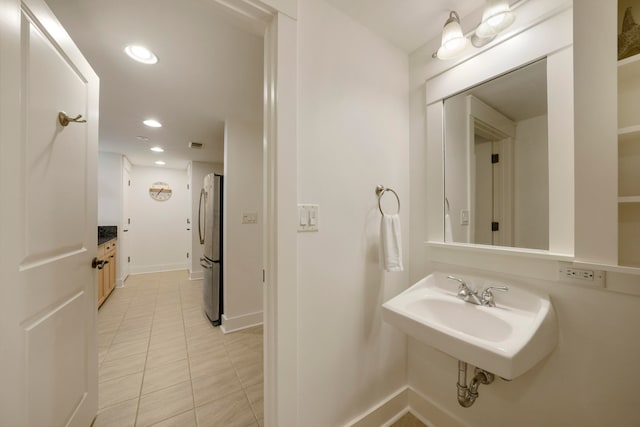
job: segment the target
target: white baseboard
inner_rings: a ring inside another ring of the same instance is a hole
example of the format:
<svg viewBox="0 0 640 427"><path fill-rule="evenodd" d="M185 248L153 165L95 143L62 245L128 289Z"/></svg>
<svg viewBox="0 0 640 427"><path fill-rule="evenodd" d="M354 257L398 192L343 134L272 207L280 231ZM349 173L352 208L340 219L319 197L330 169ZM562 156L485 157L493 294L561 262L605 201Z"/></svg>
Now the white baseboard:
<svg viewBox="0 0 640 427"><path fill-rule="evenodd" d="M409 411L408 404L408 388L404 387L391 395L371 408L364 414L357 417L346 424L346 426L355 427L371 427L390 426Z"/></svg>
<svg viewBox="0 0 640 427"><path fill-rule="evenodd" d="M263 312L256 312L230 318L223 314L222 317L221 331L226 334L227 333L233 332L262 324L263 322Z"/></svg>
<svg viewBox="0 0 640 427"><path fill-rule="evenodd" d="M125 282L129 275L130 274L127 274L125 275L119 279L116 280L116 288L122 288L125 286Z"/></svg>
<svg viewBox="0 0 640 427"><path fill-rule="evenodd" d="M422 422L430 427L470 427L468 424L429 398L425 396L411 387L408 387L408 397L409 411ZM452 396L455 399L455 389Z"/></svg>
<svg viewBox="0 0 640 427"><path fill-rule="evenodd" d="M130 274L141 274L152 273L173 271L182 270L186 270L188 266L184 263L178 263L174 264L148 265L140 265L136 266L132 265L130 267Z"/></svg>
<svg viewBox="0 0 640 427"><path fill-rule="evenodd" d="M204 272L202 271L198 271L200 272L190 272L189 275L189 280L199 280L204 278Z"/></svg>
<svg viewBox="0 0 640 427"><path fill-rule="evenodd" d="M432 401L409 386L405 386L391 395L387 398L373 407L364 414L348 422L345 426L352 427L389 427L409 412L426 425L430 427L470 427L466 423Z"/></svg>

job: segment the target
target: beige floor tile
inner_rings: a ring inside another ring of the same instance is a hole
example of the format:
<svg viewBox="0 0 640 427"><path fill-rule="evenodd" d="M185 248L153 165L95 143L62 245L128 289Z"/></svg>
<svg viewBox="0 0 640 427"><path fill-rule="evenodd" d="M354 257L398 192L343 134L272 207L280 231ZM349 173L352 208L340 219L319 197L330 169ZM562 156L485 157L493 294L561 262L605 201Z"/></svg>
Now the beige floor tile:
<svg viewBox="0 0 640 427"><path fill-rule="evenodd" d="M234 367L243 386L246 387L257 384L263 382L263 360L257 360L255 361L243 362L239 363L233 362Z"/></svg>
<svg viewBox="0 0 640 427"><path fill-rule="evenodd" d="M129 400L139 397L143 374L141 371L140 373L130 375L111 380L105 381L99 383L99 409L101 409Z"/></svg>
<svg viewBox="0 0 640 427"><path fill-rule="evenodd" d="M150 328L140 328L138 329L122 331L118 331L114 337L111 345L117 344L119 343L133 341L148 340L150 333Z"/></svg>
<svg viewBox="0 0 640 427"><path fill-rule="evenodd" d="M190 369L192 378L208 375L218 372L222 369L229 370L233 370L234 368L230 360L225 353L198 353L194 354L189 354Z"/></svg>
<svg viewBox="0 0 640 427"><path fill-rule="evenodd" d="M199 427L245 427L257 425L257 421L254 416L244 392L240 391L214 401L202 406L196 407L196 414Z"/></svg>
<svg viewBox="0 0 640 427"><path fill-rule="evenodd" d="M110 347L107 355L105 361L109 361L142 353L146 353L148 348L148 340L144 339L141 339L133 341L128 341L112 344Z"/></svg>
<svg viewBox="0 0 640 427"><path fill-rule="evenodd" d="M207 403L225 396L242 390L242 386L234 370L227 367L222 366L217 370L211 371L205 375L198 377L193 377L192 382L195 405L200 406Z"/></svg>
<svg viewBox="0 0 640 427"><path fill-rule="evenodd" d="M189 367L187 359L182 359L159 367L145 370L142 391L142 395L144 395L179 383L190 380Z"/></svg>
<svg viewBox="0 0 640 427"><path fill-rule="evenodd" d="M138 404L138 399L132 399L110 407L105 408L99 412L92 427L134 427L136 415Z"/></svg>
<svg viewBox="0 0 640 427"><path fill-rule="evenodd" d="M180 414L165 420L153 425L153 427L196 427L195 412L194 410L190 410L190 411Z"/></svg>
<svg viewBox="0 0 640 427"><path fill-rule="evenodd" d="M184 340L185 338L185 332L183 327L177 327L173 326L168 328L162 329L157 329L153 328L151 333L151 337L156 339L160 338L161 339L170 339L180 337Z"/></svg>
<svg viewBox="0 0 640 427"><path fill-rule="evenodd" d="M172 349L181 349L186 348L186 342L184 336L175 336L171 337L159 336L152 336L150 341L149 348L149 352L155 353L161 351Z"/></svg>
<svg viewBox="0 0 640 427"><path fill-rule="evenodd" d="M263 383L259 383L246 387L244 390L250 403L256 418L260 422L264 417L264 408L263 387Z"/></svg>
<svg viewBox="0 0 640 427"><path fill-rule="evenodd" d="M151 369L159 367L179 360L186 359L187 355L186 346L184 345L180 347L173 347L161 350L154 351L152 352L150 351L147 356L147 369Z"/></svg>
<svg viewBox="0 0 640 427"><path fill-rule="evenodd" d="M193 408L193 396L190 381L186 381L170 387L145 395L140 398L140 403L137 421L137 426L148 426L167 419L187 411Z"/></svg>
<svg viewBox="0 0 640 427"><path fill-rule="evenodd" d="M102 382L144 371L145 366L146 354L142 353L109 361L103 361L99 369L99 381Z"/></svg>
<svg viewBox="0 0 640 427"><path fill-rule="evenodd" d="M205 353L217 358L228 355L226 349L223 343L219 340L212 337L202 336L197 339L193 339L187 340L187 348L190 356Z"/></svg>
<svg viewBox="0 0 640 427"><path fill-rule="evenodd" d="M253 426L263 425L262 368L262 327L252 328L225 335L208 321L202 311L202 281L190 281L185 271L129 276L124 287L115 290L98 312L100 378L100 414L96 420L96 426L112 425L118 427L131 425L137 409L137 425L188 427L196 425L196 416L202 419L200 425Z"/></svg>

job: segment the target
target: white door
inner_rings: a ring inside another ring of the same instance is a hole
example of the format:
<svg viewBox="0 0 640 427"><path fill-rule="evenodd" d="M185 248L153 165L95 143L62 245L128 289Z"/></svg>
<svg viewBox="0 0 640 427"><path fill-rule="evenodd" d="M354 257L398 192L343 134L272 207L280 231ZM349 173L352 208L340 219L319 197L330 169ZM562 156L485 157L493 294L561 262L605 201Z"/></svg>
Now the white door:
<svg viewBox="0 0 640 427"><path fill-rule="evenodd" d="M90 265L97 252L97 198L98 78L42 0L2 0L0 10L0 337L0 426L90 426L97 410L97 348L96 339L97 273ZM86 123L71 123L64 128L58 121L58 114L61 110L73 117L81 114Z"/></svg>

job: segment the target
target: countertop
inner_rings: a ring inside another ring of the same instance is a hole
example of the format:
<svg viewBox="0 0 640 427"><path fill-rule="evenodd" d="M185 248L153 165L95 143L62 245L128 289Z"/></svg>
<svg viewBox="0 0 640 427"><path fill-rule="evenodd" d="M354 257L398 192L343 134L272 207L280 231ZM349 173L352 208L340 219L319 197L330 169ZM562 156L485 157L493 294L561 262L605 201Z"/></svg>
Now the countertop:
<svg viewBox="0 0 640 427"><path fill-rule="evenodd" d="M117 238L117 226L98 226L98 246L99 246L112 240Z"/></svg>

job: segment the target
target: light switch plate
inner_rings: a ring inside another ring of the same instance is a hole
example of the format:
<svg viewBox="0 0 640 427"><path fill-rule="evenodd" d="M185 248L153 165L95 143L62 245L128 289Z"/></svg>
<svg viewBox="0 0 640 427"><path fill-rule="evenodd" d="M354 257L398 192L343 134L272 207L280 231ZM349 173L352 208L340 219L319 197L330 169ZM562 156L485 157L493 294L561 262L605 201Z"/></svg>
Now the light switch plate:
<svg viewBox="0 0 640 427"><path fill-rule="evenodd" d="M318 231L319 217L319 205L315 204L298 204L298 232L309 232Z"/></svg>

